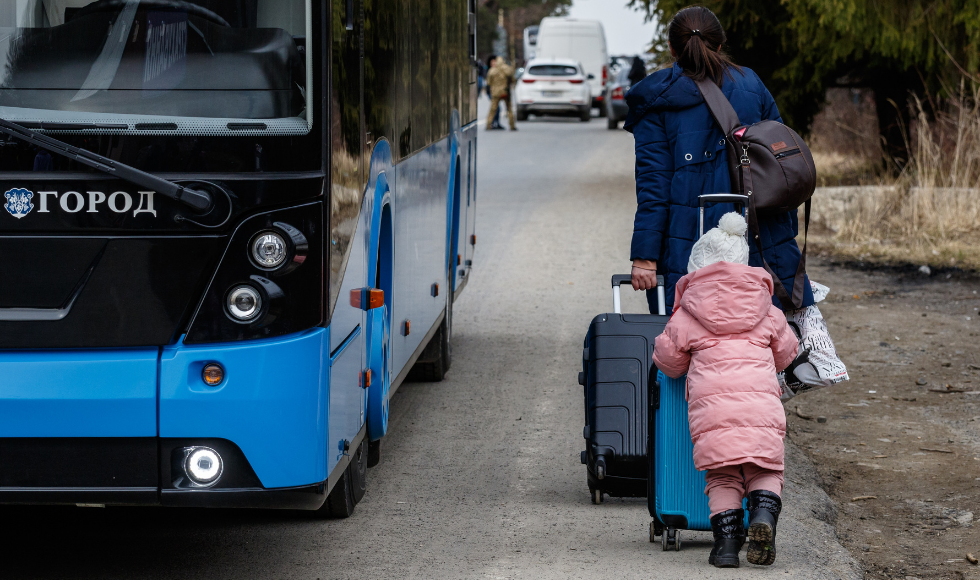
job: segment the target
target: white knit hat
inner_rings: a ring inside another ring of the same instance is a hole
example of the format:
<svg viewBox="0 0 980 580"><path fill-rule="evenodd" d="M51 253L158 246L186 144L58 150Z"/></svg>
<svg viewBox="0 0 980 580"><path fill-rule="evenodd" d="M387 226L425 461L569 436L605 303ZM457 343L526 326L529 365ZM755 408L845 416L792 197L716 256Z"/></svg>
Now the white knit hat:
<svg viewBox="0 0 980 580"><path fill-rule="evenodd" d="M688 265L688 273L717 262L723 261L748 265L749 249L744 236L748 226L743 216L733 211L722 216L717 226L703 235L693 246Z"/></svg>

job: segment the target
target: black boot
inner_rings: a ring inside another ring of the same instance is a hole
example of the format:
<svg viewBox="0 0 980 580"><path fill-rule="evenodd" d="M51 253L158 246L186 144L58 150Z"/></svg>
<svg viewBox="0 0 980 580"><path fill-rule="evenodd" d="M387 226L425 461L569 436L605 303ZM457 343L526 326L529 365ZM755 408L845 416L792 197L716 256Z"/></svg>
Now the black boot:
<svg viewBox="0 0 980 580"><path fill-rule="evenodd" d="M710 518L711 526L714 538L714 546L709 556L709 564L721 568L739 568L739 552L745 540L744 509L736 509L722 512Z"/></svg>
<svg viewBox="0 0 980 580"><path fill-rule="evenodd" d="M748 532L749 545L747 551L747 559L750 563L760 565L771 565L776 558L775 547L776 524L781 510L781 500L778 494L768 491L760 490L750 492L748 496L748 506L750 517L750 526Z"/></svg>

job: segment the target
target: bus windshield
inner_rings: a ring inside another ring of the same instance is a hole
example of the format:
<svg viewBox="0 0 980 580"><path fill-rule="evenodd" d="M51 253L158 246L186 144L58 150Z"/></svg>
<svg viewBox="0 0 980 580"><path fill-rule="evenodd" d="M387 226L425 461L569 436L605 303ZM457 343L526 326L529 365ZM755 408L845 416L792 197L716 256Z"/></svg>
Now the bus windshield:
<svg viewBox="0 0 980 580"><path fill-rule="evenodd" d="M312 87L310 0L4 0L0 5L0 118L42 130L124 134L230 135L303 135L311 130Z"/></svg>

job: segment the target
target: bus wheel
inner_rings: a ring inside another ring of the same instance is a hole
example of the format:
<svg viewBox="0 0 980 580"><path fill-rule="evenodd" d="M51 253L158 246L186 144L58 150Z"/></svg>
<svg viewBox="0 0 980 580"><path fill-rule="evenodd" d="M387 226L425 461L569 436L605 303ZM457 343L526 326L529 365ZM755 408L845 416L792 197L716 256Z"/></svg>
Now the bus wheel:
<svg viewBox="0 0 980 580"><path fill-rule="evenodd" d="M453 298L452 285L451 283L446 286L450 288L443 325L443 339L440 344L442 355L443 370L444 374L450 370L452 359L452 348L451 344L453 315Z"/></svg>
<svg viewBox="0 0 980 580"><path fill-rule="evenodd" d="M446 312L441 325L433 336L412 368L407 378L411 381L422 382L438 382L443 380L451 365L451 347L450 343L452 327L452 296L450 291L447 301Z"/></svg>
<svg viewBox="0 0 980 580"><path fill-rule="evenodd" d="M356 505L363 497L366 490L366 473L368 454L368 445L365 438L353 453L350 463L322 506L318 511L318 515L336 518L347 518L353 514Z"/></svg>
<svg viewBox="0 0 980 580"><path fill-rule="evenodd" d="M349 467L340 478L322 506L317 511L318 515L334 518L346 518L351 516L354 512L355 504L350 484Z"/></svg>
<svg viewBox="0 0 980 580"><path fill-rule="evenodd" d="M368 445L367 437L365 438L358 447L352 458L351 462L348 468L350 475L349 479L351 487L353 499L355 504L359 503L366 491L367 481Z"/></svg>

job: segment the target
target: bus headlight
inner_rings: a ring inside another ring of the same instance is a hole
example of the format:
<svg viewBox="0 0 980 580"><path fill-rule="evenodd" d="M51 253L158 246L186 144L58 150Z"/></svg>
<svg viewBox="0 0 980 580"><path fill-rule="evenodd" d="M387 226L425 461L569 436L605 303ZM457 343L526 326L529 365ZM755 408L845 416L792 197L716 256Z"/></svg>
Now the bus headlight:
<svg viewBox="0 0 980 580"><path fill-rule="evenodd" d="M185 473L190 480L196 484L202 486L208 486L216 482L221 475L223 470L222 461L217 452L212 449L205 447L196 447L186 449L186 457L184 463L184 469Z"/></svg>
<svg viewBox="0 0 980 580"><path fill-rule="evenodd" d="M247 285L241 285L233 288L227 295L226 306L227 311L233 321L244 323L250 322L257 317L260 312L262 304L260 293L254 287Z"/></svg>
<svg viewBox="0 0 980 580"><path fill-rule="evenodd" d="M260 267L266 269L273 269L278 267L284 263L287 257L288 251L286 240L276 232L266 231L255 236L250 243L250 251L251 257L255 264Z"/></svg>

